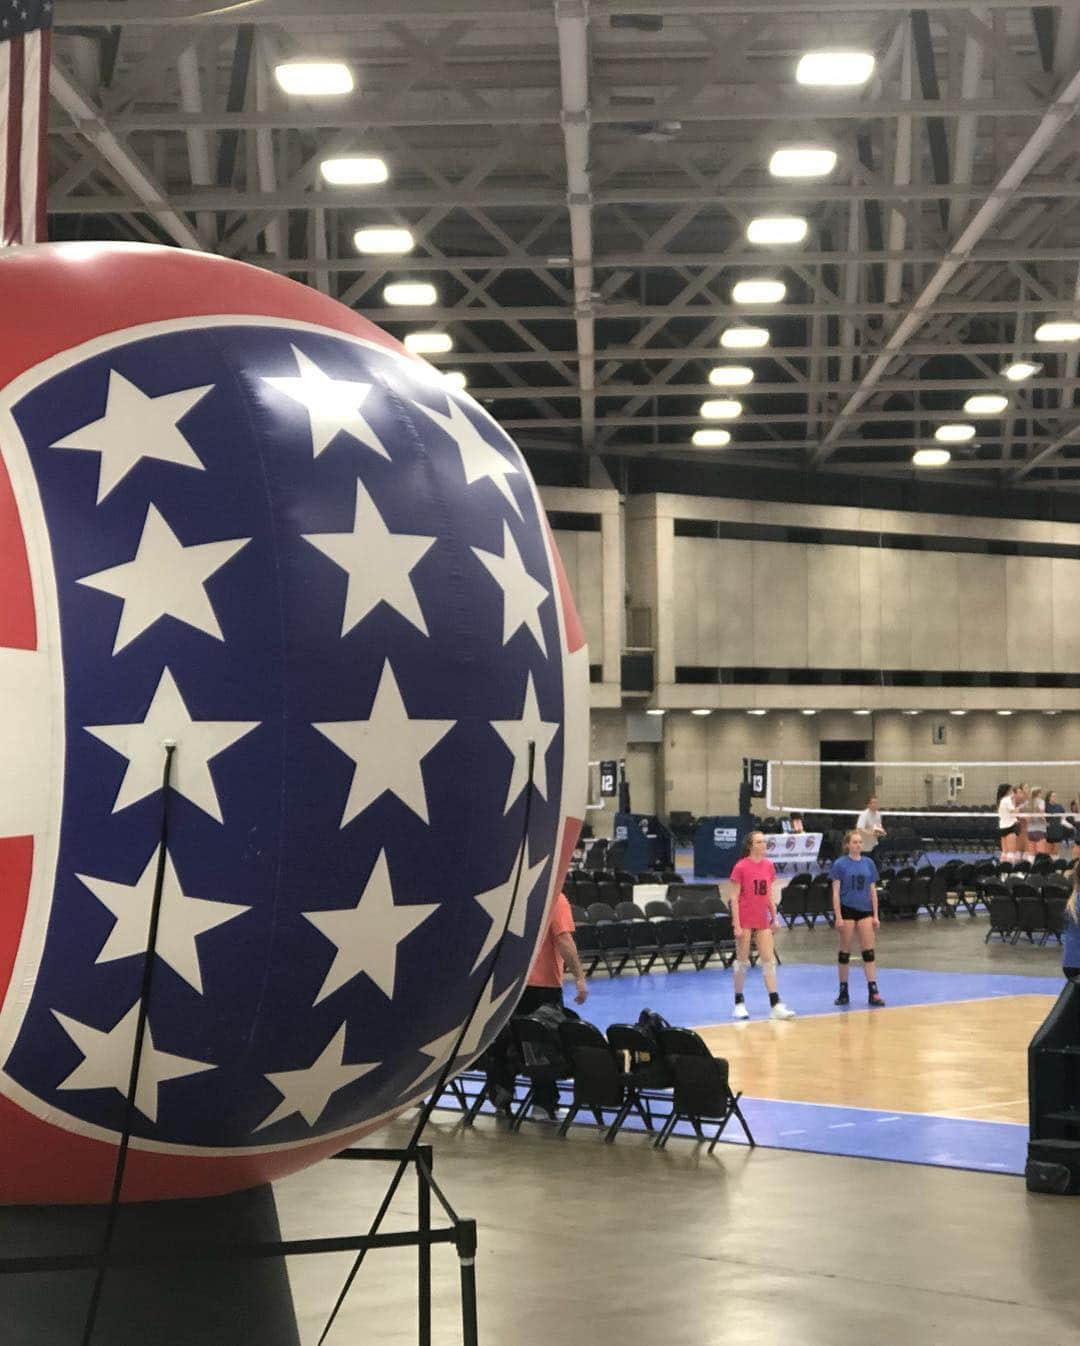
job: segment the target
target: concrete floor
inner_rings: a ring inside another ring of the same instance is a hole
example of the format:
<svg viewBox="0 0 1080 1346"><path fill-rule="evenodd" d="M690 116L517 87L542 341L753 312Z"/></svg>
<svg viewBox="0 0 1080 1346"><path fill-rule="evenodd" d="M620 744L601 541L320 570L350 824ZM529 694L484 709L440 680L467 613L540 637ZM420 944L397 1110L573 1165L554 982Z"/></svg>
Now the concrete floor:
<svg viewBox="0 0 1080 1346"><path fill-rule="evenodd" d="M1080 1337L1080 1280L1075 1271L1080 1199L1029 1196L1018 1178L725 1145L712 1155L683 1140L656 1154L643 1137L626 1133L610 1148L584 1127L562 1140L534 1124L513 1138L488 1119L463 1134L446 1112L429 1124L437 1174L459 1212L480 1222L478 1273L482 1342L494 1346L549 1346L554 1341L586 1342L593 1346L688 1346L789 1344L793 1346L969 1346L1072 1346ZM328 1162L276 1185L284 1236L360 1232L377 1206L385 1176L372 1165ZM1056 952L983 946L984 916L975 922L888 924L881 934L882 958L896 966L1051 974L1059 962ZM415 1342L415 1254L395 1251L372 1253L327 1344ZM290 1272L303 1345L314 1346L351 1257L292 1259ZM435 1343L460 1342L456 1260L451 1250L436 1249ZM832 940L821 928L784 937L785 959L827 962ZM415 1214L415 1195L404 1187L388 1227L404 1227ZM401 1122L372 1139L377 1144L403 1143L409 1129Z"/></svg>

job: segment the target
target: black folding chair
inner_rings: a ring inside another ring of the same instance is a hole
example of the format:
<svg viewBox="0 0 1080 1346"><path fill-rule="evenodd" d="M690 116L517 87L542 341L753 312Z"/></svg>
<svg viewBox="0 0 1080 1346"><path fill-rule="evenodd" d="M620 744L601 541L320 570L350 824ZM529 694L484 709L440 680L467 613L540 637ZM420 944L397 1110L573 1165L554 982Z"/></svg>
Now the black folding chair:
<svg viewBox="0 0 1080 1346"><path fill-rule="evenodd" d="M989 928L983 942L987 944L993 935L997 934L1004 940L1011 938L1017 926L1017 908L1015 899L999 884L988 884L984 886L988 894ZM1004 891L989 892L991 887Z"/></svg>
<svg viewBox="0 0 1080 1346"><path fill-rule="evenodd" d="M1045 945L1051 936L1056 937L1060 945L1066 926L1066 908L1067 896L1055 896L1056 889L1048 889L1045 896L1046 918L1046 930L1042 941Z"/></svg>
<svg viewBox="0 0 1080 1346"><path fill-rule="evenodd" d="M571 1063L573 1075L573 1099L559 1128L558 1135L564 1138L570 1126L583 1108L591 1111L598 1127L604 1128L604 1113L615 1112L615 1118L602 1137L607 1144L613 1142L631 1110L635 1107L651 1130L651 1123L629 1083L621 1055L615 1051L598 1028L583 1021L568 1021L560 1025L559 1033L564 1053Z"/></svg>
<svg viewBox="0 0 1080 1346"><path fill-rule="evenodd" d="M591 976L604 957L604 950L600 942L596 926L587 920L578 922L575 918L575 929L574 936L578 954L586 976Z"/></svg>
<svg viewBox="0 0 1080 1346"><path fill-rule="evenodd" d="M663 1148L679 1120L689 1121L700 1141L705 1139L702 1122L718 1122L718 1127L708 1147L708 1154L712 1152L730 1118L736 1116L750 1145L756 1144L739 1105L741 1094L732 1091L729 1081L729 1069L727 1059L714 1057L705 1043L692 1029L668 1028L659 1030L658 1039L672 1077L674 1087L672 1111L654 1143L657 1148Z"/></svg>
<svg viewBox="0 0 1080 1346"><path fill-rule="evenodd" d="M1021 935L1025 936L1034 944L1036 934L1046 934L1046 918L1045 903L1041 895L1035 887L1028 883L1019 882L1012 885L1012 896L1016 904L1016 922L1011 942L1016 945Z"/></svg>
<svg viewBox="0 0 1080 1346"><path fill-rule="evenodd" d="M801 917L806 924L810 924L807 911L808 892L811 884L811 876L805 872L794 875L782 890L779 913L789 929L793 928L797 919Z"/></svg>
<svg viewBox="0 0 1080 1346"><path fill-rule="evenodd" d="M596 903L589 907L589 918L595 925L596 940L601 952L601 957L609 976L618 976L634 955L628 924L619 919L615 910L603 903Z"/></svg>
<svg viewBox="0 0 1080 1346"><path fill-rule="evenodd" d="M546 1084L555 1084L557 1098L560 1084L572 1079L573 1067L563 1048L559 1029L531 1016L519 1016L511 1019L510 1028L521 1059L521 1071L528 1083L524 1099L517 1113L512 1116L511 1130L519 1131L535 1098L537 1087Z"/></svg>
<svg viewBox="0 0 1080 1346"><path fill-rule="evenodd" d="M827 874L820 874L813 878L807 892L806 908L804 918L806 924L813 928L818 917L824 918L827 924L832 925L835 920L832 903L832 882Z"/></svg>
<svg viewBox="0 0 1080 1346"><path fill-rule="evenodd" d="M622 1055L627 1089L633 1091L648 1131L654 1131L652 1106L656 1101L671 1102L670 1092L673 1082L669 1067L658 1042L637 1024L614 1024L609 1026L607 1033L608 1043L614 1051Z"/></svg>

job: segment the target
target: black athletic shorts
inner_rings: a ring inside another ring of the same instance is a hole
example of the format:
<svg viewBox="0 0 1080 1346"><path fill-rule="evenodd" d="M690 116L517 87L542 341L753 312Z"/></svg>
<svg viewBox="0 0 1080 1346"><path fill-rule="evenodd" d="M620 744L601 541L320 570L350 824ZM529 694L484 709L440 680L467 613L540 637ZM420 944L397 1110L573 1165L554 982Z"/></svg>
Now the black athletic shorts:
<svg viewBox="0 0 1080 1346"><path fill-rule="evenodd" d="M872 910L864 910L841 904L841 917L843 921L859 921L865 919L871 918L873 914Z"/></svg>
<svg viewBox="0 0 1080 1346"><path fill-rule="evenodd" d="M1075 980L1080 977L1080 968L1067 966L1062 968L1063 974L1068 980Z"/></svg>
<svg viewBox="0 0 1080 1346"><path fill-rule="evenodd" d="M1019 835L1019 824L1015 824L1009 828L999 828L999 837L1003 838L1010 835Z"/></svg>

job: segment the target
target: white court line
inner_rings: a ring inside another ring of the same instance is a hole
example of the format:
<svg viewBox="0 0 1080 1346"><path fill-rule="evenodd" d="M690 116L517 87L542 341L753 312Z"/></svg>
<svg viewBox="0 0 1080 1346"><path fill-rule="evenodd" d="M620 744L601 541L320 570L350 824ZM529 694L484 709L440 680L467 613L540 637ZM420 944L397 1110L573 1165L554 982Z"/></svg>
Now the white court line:
<svg viewBox="0 0 1080 1346"><path fill-rule="evenodd" d="M1026 1097L1013 1100L1009 1100L995 1103L988 1103L976 1104L965 1107L957 1108L953 1110L954 1114L958 1114L985 1109L991 1109L1007 1107L1022 1104L1027 1105L1029 1101Z"/></svg>
<svg viewBox="0 0 1080 1346"><path fill-rule="evenodd" d="M786 1130L778 1133L779 1137L802 1135L806 1134L805 1129L797 1129L795 1130Z"/></svg>
<svg viewBox="0 0 1080 1346"><path fill-rule="evenodd" d="M881 1111L881 1109L848 1104L832 1103L821 1103L803 1100L781 1099L772 1096L744 1095L746 1102L766 1102L795 1107L818 1108L825 1108L837 1111L849 1111L872 1113ZM1012 1126L1022 1126L1026 1130L1028 1124L986 1119L971 1119L956 1117L949 1113L925 1112L917 1112L909 1110L899 1110L899 1117L917 1117L935 1120L970 1120L979 1125Z"/></svg>
<svg viewBox="0 0 1080 1346"><path fill-rule="evenodd" d="M901 1117L897 1115L881 1117L875 1119L877 1124L896 1122L902 1121Z"/></svg>
<svg viewBox="0 0 1080 1346"><path fill-rule="evenodd" d="M846 1123L831 1124L827 1126L827 1129L833 1130L838 1129L843 1129L854 1128L856 1124L852 1122L844 1122Z"/></svg>

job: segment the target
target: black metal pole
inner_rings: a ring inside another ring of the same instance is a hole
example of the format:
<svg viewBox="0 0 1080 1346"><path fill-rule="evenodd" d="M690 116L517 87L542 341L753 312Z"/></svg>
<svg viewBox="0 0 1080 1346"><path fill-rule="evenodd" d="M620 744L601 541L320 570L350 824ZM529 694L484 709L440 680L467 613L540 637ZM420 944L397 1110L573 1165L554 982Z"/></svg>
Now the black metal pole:
<svg viewBox="0 0 1080 1346"><path fill-rule="evenodd" d="M432 1263L430 1243L421 1242L418 1246L418 1346L431 1346L432 1314ZM418 1208L418 1227L422 1234L431 1230L431 1192L423 1162L430 1171L433 1162L431 1146L419 1146L417 1155L418 1161L416 1165Z"/></svg>
<svg viewBox="0 0 1080 1346"><path fill-rule="evenodd" d="M460 1262L461 1297L462 1307L462 1332L463 1346L478 1346L478 1325L475 1266L477 1247L477 1228L475 1220L462 1220L458 1227L458 1251Z"/></svg>
<svg viewBox="0 0 1080 1346"><path fill-rule="evenodd" d="M159 847L134 1042L126 1098L123 1124L114 1172L114 1177L101 1248L101 1262L96 1273L84 1324L82 1346L90 1346L93 1336L108 1268L108 1259L114 1241L134 1117L141 1061L148 1024L148 1004L152 984L167 855L168 833L168 806L172 760L176 744L167 739L163 745L165 755L162 778L162 805Z"/></svg>

